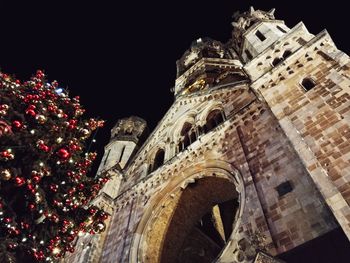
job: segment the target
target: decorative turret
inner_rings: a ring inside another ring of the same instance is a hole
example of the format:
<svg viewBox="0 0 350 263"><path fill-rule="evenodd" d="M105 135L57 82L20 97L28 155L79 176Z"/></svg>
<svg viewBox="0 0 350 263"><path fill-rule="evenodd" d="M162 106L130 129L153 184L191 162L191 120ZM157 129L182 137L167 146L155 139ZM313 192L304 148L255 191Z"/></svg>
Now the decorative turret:
<svg viewBox="0 0 350 263"><path fill-rule="evenodd" d="M247 62L251 60L276 41L283 35L290 30L284 23L282 20L275 20L274 14L275 10L274 8L267 12L254 9L252 6L249 11L242 13L238 12L234 14L234 18L232 36L232 41L233 47L242 58L243 62Z"/></svg>
<svg viewBox="0 0 350 263"><path fill-rule="evenodd" d="M242 65L235 51L233 50L232 45L225 45L219 41L208 38L200 38L190 44L192 45L177 62L177 78L174 91L176 95L184 95L220 85L237 81L241 81L246 79L245 73L241 70Z"/></svg>
<svg viewBox="0 0 350 263"><path fill-rule="evenodd" d="M114 167L116 167L121 170L125 168L128 162L139 147L141 143L143 143L148 132L146 121L140 118L135 116L131 116L131 117L120 119L111 131L111 138L110 143L106 145L105 149L105 153L97 173L108 170Z"/></svg>
<svg viewBox="0 0 350 263"><path fill-rule="evenodd" d="M202 58L225 58L227 59L232 58L232 54L229 54L229 52L221 42L208 38L200 38L192 42L191 46L177 62L176 61L177 67L177 77L178 77L198 61Z"/></svg>

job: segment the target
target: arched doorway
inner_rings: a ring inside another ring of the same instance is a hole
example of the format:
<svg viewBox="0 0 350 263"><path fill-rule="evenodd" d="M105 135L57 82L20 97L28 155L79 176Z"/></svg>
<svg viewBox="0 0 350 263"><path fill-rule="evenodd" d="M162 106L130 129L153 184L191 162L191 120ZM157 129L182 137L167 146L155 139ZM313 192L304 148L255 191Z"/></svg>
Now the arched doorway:
<svg viewBox="0 0 350 263"><path fill-rule="evenodd" d="M191 181L184 187L175 187L173 191L169 192L162 200L158 200L158 207L152 210L151 215L148 219L141 236L138 245L138 261L146 263L194 263L196 262L209 263L216 259L224 248L232 233L241 208L240 205L240 194L237 190L237 184L232 175L231 179L214 175L212 176L206 176L196 179L186 179Z"/></svg>
<svg viewBox="0 0 350 263"><path fill-rule="evenodd" d="M233 185L229 183L225 179L212 177L208 177L196 181L183 190L171 218L164 237L160 263L191 263L202 262L200 263L212 262L219 254L224 247L229 236L232 232L232 228L234 220L238 207L238 195Z"/></svg>

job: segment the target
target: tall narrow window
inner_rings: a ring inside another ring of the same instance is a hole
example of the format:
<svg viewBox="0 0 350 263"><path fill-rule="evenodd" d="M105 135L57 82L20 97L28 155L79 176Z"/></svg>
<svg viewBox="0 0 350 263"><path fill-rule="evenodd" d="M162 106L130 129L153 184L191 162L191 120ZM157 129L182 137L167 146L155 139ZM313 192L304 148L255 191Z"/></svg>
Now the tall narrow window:
<svg viewBox="0 0 350 263"><path fill-rule="evenodd" d="M192 127L192 124L191 124L187 122L183 125L183 127L180 134L183 138L182 143L183 141L182 147L183 145L182 150L188 147L191 143L190 137L189 133Z"/></svg>
<svg viewBox="0 0 350 263"><path fill-rule="evenodd" d="M277 25L278 26L276 26L278 30L279 30L283 33L287 33L286 30L281 27Z"/></svg>
<svg viewBox="0 0 350 263"><path fill-rule="evenodd" d="M178 152L181 152L184 148L184 146L182 141L181 140L178 144Z"/></svg>
<svg viewBox="0 0 350 263"><path fill-rule="evenodd" d="M308 91L315 87L316 83L310 78L306 77L308 78L304 78L301 83L301 84L306 91Z"/></svg>
<svg viewBox="0 0 350 263"><path fill-rule="evenodd" d="M282 55L284 59L285 59L291 55L293 53L289 50L287 50L282 54L284 55Z"/></svg>
<svg viewBox="0 0 350 263"><path fill-rule="evenodd" d="M260 40L260 41L264 41L266 38L258 29L255 34Z"/></svg>
<svg viewBox="0 0 350 263"><path fill-rule="evenodd" d="M105 165L108 159L111 149L109 149L107 154L104 160L104 161L103 165Z"/></svg>
<svg viewBox="0 0 350 263"><path fill-rule="evenodd" d="M211 112L210 112L207 117L206 120L206 125L207 131L209 131L213 129L218 126L218 125L224 121L223 115L221 111L219 110L215 110Z"/></svg>
<svg viewBox="0 0 350 263"><path fill-rule="evenodd" d="M253 57L251 53L250 54L249 50L245 50L246 55L249 61L250 60L253 58Z"/></svg>
<svg viewBox="0 0 350 263"><path fill-rule="evenodd" d="M155 156L154 161L152 167L152 171L154 171L159 168L159 167L163 165L164 161L165 153L163 149L159 149Z"/></svg>
<svg viewBox="0 0 350 263"><path fill-rule="evenodd" d="M281 62L282 62L283 59L282 58L278 58L278 57L274 59L272 63L273 66L275 67L276 66Z"/></svg>
<svg viewBox="0 0 350 263"><path fill-rule="evenodd" d="M126 146L124 145L122 149L119 157L119 162L118 160L119 164L122 160L123 156Z"/></svg>
<svg viewBox="0 0 350 263"><path fill-rule="evenodd" d="M195 142L197 140L195 131L192 131L190 134L190 139L191 143Z"/></svg>

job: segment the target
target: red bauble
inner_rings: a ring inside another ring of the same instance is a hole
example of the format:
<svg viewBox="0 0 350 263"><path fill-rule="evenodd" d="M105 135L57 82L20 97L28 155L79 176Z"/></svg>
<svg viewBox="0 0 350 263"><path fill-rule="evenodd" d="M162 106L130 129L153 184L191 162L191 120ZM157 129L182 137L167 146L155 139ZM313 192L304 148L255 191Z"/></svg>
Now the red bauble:
<svg viewBox="0 0 350 263"><path fill-rule="evenodd" d="M22 122L17 120L16 120L12 122L12 126L17 129L21 129L23 126Z"/></svg>
<svg viewBox="0 0 350 263"><path fill-rule="evenodd" d="M24 185L26 181L25 180L23 177L16 177L15 180L16 187L17 185L18 187L23 185L23 183Z"/></svg>
<svg viewBox="0 0 350 263"><path fill-rule="evenodd" d="M29 228L29 224L24 222L19 223L21 224L21 228L24 229L28 229Z"/></svg>
<svg viewBox="0 0 350 263"><path fill-rule="evenodd" d="M13 235L19 235L20 233L20 231L16 228L14 229L9 229L9 233Z"/></svg>
<svg viewBox="0 0 350 263"><path fill-rule="evenodd" d="M104 220L108 219L108 214L106 213L102 213L101 215L101 219Z"/></svg>
<svg viewBox="0 0 350 263"><path fill-rule="evenodd" d="M40 149L45 152L49 152L50 151L50 147L46 146L48 145L43 144L41 146L40 144Z"/></svg>
<svg viewBox="0 0 350 263"><path fill-rule="evenodd" d="M51 220L56 223L59 221L59 216L55 214L54 213L51 217Z"/></svg>
<svg viewBox="0 0 350 263"><path fill-rule="evenodd" d="M33 191L35 188L33 184L28 184L27 186L28 190Z"/></svg>
<svg viewBox="0 0 350 263"><path fill-rule="evenodd" d="M27 114L33 117L36 116L36 112L34 110L30 109L28 110L26 110L26 114Z"/></svg>
<svg viewBox="0 0 350 263"><path fill-rule="evenodd" d="M34 183L38 183L40 180L41 179L40 176L36 175L35 174L32 178L32 179Z"/></svg>
<svg viewBox="0 0 350 263"><path fill-rule="evenodd" d="M43 71L39 70L37 70L36 75L36 77L40 79L44 77L44 75Z"/></svg>
<svg viewBox="0 0 350 263"><path fill-rule="evenodd" d="M54 192L57 192L58 188L58 185L54 184L51 184L50 186L50 190Z"/></svg>
<svg viewBox="0 0 350 263"><path fill-rule="evenodd" d="M35 204L32 203L28 205L28 207L30 210L34 210L35 208Z"/></svg>
<svg viewBox="0 0 350 263"><path fill-rule="evenodd" d="M64 148L62 148L57 151L57 155L63 160L67 160L71 155L70 152L66 149Z"/></svg>

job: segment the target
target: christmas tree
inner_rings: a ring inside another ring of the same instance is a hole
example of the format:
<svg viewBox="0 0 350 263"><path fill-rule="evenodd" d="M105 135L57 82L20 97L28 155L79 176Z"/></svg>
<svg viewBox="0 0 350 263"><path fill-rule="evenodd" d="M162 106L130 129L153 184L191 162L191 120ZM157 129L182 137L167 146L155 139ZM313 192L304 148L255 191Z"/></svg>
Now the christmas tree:
<svg viewBox="0 0 350 263"><path fill-rule="evenodd" d="M65 253L74 251L74 243L78 235L85 232L92 234L102 231L108 215L103 211L89 204L109 178L87 175L92 162L97 157L95 153L84 152L84 147L92 132L103 125L103 121L81 118L84 111L79 102L79 97L70 98L68 92L59 87L57 82L48 83L44 73L39 70L29 81L21 83L21 81L4 73L0 73L0 262L54 262L63 257Z"/></svg>

